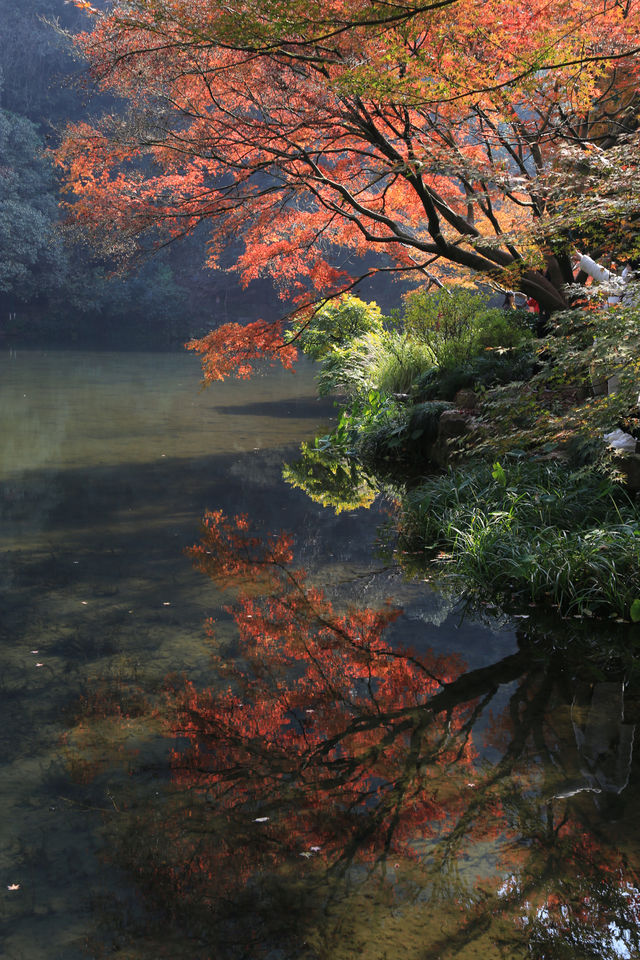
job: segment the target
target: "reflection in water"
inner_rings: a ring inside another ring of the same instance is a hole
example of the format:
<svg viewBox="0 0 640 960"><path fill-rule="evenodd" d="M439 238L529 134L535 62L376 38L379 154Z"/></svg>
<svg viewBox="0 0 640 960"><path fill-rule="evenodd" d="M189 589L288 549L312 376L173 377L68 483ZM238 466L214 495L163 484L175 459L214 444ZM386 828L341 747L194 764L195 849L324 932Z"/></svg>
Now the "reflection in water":
<svg viewBox="0 0 640 960"><path fill-rule="evenodd" d="M378 483L367 474L355 458L331 448L316 438L314 445L302 442L300 449L300 459L284 466L283 477L295 487L302 489L313 501L325 507L331 507L338 513L344 510L354 510L360 507L369 507L375 499L378 492Z"/></svg>
<svg viewBox="0 0 640 960"><path fill-rule="evenodd" d="M182 670L204 679L210 675L209 655L202 638L202 621L220 599L184 559L183 548L195 539L203 511L213 503L231 511L255 509L277 528L285 511L307 552L327 553L317 516L301 496L291 495L280 479L282 460L302 436L313 436L332 409L318 404L309 368L296 377L283 373L199 391L200 367L195 356L72 352L0 352L0 691L3 721L0 725L0 957L9 960L81 960L91 913L109 891L123 889L123 913L130 910L119 871L109 868L99 854L101 818L120 806L115 783L70 783L63 760L77 754L74 721L78 702L98 686L102 707L86 705L85 733L95 744L115 734L119 716L130 716L120 745L142 750L137 768L166 770L166 748L153 740L154 722L142 709L169 671ZM328 529L336 564L355 555L357 564L368 553L370 537L364 525L352 520L350 530L336 517ZM106 932L91 955L99 956L113 938ZM108 755L98 759L101 770L108 764Z"/></svg>
<svg viewBox="0 0 640 960"><path fill-rule="evenodd" d="M199 367L192 357L78 354L0 356L0 588L0 684L3 702L0 834L3 958L26 960L201 958L297 958L595 957L636 956L637 945L638 778L634 739L640 699L632 658L634 631L599 635L577 622L561 637L553 617L547 626L519 618L518 635L466 616L419 581L410 584L370 555L379 506L353 515L324 510L280 480L283 459L294 456L290 445L320 432L311 377L282 375L198 392ZM279 534L258 540L235 515L250 511L270 530L296 529L296 543ZM183 556L205 511L213 509L192 559L212 580L204 579ZM336 469L335 503L361 480ZM213 611L216 621L203 643L202 620Z"/></svg>
<svg viewBox="0 0 640 960"><path fill-rule="evenodd" d="M117 813L108 815L106 837L114 862L126 867L143 895L144 909L129 922L124 956L322 958L465 958L469 957L606 958L640 956L637 804L638 776L632 748L640 697L637 675L622 654L630 636L612 636L598 647L579 623L570 644L560 645L544 627L521 621L518 652L471 669L457 657L388 641L400 612L391 606L340 609L292 563L292 540L284 535L256 538L243 515L231 520L219 511L206 514L201 542L190 551L197 567L231 595L228 612L236 626L236 636L217 637L218 624L208 624L218 681L204 687L175 677L168 682L157 718L172 739L171 777L121 789ZM85 773L105 746L96 729L106 720L113 725L111 745L135 769L135 754L121 736L137 713L116 716L96 698L94 716L84 720L74 756Z"/></svg>

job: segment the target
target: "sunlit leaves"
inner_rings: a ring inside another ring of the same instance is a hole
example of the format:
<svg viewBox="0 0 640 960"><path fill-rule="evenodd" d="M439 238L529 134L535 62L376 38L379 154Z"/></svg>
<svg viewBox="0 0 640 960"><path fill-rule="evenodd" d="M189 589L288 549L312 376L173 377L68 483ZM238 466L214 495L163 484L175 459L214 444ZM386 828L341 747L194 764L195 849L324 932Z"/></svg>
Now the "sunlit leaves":
<svg viewBox="0 0 640 960"><path fill-rule="evenodd" d="M209 263L215 266L230 243L245 242L236 262L245 282L262 275L274 277L283 296L300 305L348 289L354 269L345 264L344 251L357 257L373 247L392 269L435 280L448 264L461 273L480 272L502 286L518 287L550 310L567 305L563 285L571 279L566 252L567 230L575 228L584 194L562 158L567 148L611 145L630 128L637 69L635 48L639 13L632 5L623 18L617 5L594 8L581 0L555 4L492 0L396 5L293 0L256 6L240 0L231 7L173 0L123 0L95 19L93 30L78 40L100 85L131 101L131 114L124 120L70 130L58 156L73 189L69 211L98 239L107 225L122 248L146 230L180 237L205 220L211 228ZM616 217L616 188L611 182L603 193L607 223ZM637 199L627 190L626 217L633 217ZM214 377L232 369L223 359ZM264 329L257 325L248 336L264 337Z"/></svg>
<svg viewBox="0 0 640 960"><path fill-rule="evenodd" d="M251 375L259 361L267 360L271 362L279 361L287 369L291 369L297 354L295 346L284 344L281 324L259 321L244 326L234 323L226 324L214 330L201 339L190 341L186 346L201 355L205 382L219 381L232 374L241 379L246 379Z"/></svg>

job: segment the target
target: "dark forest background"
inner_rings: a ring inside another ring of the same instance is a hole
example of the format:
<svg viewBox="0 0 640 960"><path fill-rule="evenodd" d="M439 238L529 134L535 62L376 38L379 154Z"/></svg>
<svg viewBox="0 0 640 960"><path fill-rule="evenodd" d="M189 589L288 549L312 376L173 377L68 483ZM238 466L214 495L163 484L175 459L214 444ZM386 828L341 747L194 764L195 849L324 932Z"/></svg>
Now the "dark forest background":
<svg viewBox="0 0 640 960"><path fill-rule="evenodd" d="M71 44L55 25L75 33L87 25L87 18L63 0L0 0L0 342L32 343L36 345L81 344L159 348L177 346L223 322L240 321L282 309L270 284L260 281L243 290L234 274L203 268L207 239L203 231L137 261L135 271L116 273L117 264L97 258L88 245L66 235L61 218L59 181L46 147L55 146L65 124L119 107L95 95L86 74L86 66L75 58Z"/></svg>
<svg viewBox="0 0 640 960"><path fill-rule="evenodd" d="M122 272L119 264L98 258L88 245L67 234L60 208L60 183L47 149L57 144L65 124L121 109L94 91L84 63L76 57L65 31L74 33L91 26L86 16L63 0L0 0L0 343L39 345L96 345L153 349L178 347L193 336L200 336L222 323L280 316L287 311L268 280L255 281L243 290L235 273L205 268L207 234L205 228L156 252L142 251L129 272ZM381 279L361 285L356 292L365 297L374 297L386 308L397 302L398 292ZM229 250L229 263L238 251Z"/></svg>

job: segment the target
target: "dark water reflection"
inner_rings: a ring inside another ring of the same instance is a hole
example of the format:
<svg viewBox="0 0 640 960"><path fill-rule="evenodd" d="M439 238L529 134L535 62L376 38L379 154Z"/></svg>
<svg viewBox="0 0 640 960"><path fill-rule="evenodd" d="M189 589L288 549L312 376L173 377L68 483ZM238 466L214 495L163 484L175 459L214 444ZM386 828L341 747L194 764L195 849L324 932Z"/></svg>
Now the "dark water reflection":
<svg viewBox="0 0 640 960"><path fill-rule="evenodd" d="M316 433L331 410L316 404L311 375L276 375L198 393L198 366L183 356L29 354L0 360L2 559L0 563L2 688L1 873L5 956L12 958L268 958L638 957L638 769L632 750L640 698L632 657L633 633L596 635L579 624L534 624L529 617L502 624L467 616L421 583L408 584L371 554L380 510L337 516L281 482L281 466L297 442ZM183 553L202 536L191 560Z"/></svg>
<svg viewBox="0 0 640 960"><path fill-rule="evenodd" d="M575 627L567 647L560 650L542 623L518 628L519 649L488 665L470 669L459 654L418 651L387 639L388 627L403 614L396 606L339 608L292 563L292 541L284 536L257 538L248 525L215 512L206 516L202 540L191 552L198 568L233 596L230 610L238 632L232 644L220 638L216 624L208 626L216 665L216 684L203 686L179 679L168 684L160 714L167 737L172 737L171 780L150 797L148 789L127 791L127 809L109 819L114 861L138 878L148 920L163 927L160 940L146 934L132 946L175 957L598 957L639 956L637 767L632 757L640 700L639 680L623 650L630 637L617 636L618 648L594 652L593 635ZM92 767L92 752L83 741L77 755Z"/></svg>

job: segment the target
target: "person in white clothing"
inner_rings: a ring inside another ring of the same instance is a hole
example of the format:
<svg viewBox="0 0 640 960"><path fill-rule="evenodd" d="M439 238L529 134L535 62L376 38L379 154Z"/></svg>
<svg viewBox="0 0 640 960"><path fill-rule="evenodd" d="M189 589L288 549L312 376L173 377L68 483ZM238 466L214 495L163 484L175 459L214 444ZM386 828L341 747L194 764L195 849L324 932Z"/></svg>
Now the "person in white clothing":
<svg viewBox="0 0 640 960"><path fill-rule="evenodd" d="M625 264L620 275L599 264L590 257L575 251L579 257L578 270L585 273L599 283L607 283L610 291L607 300L607 306L613 306L621 302L625 295L625 288L632 275L632 269L630 264ZM606 392L610 395L616 392L620 384L620 377L618 373L614 373L606 380ZM629 298L634 299L633 292Z"/></svg>
<svg viewBox="0 0 640 960"><path fill-rule="evenodd" d="M585 273L596 281L602 283L609 282L617 288L621 288L619 293L611 293L606 300L609 305L614 305L620 301L624 293L624 287L629 277L630 269L626 264L619 276L610 270L600 265L587 255L580 255L578 267L579 271Z"/></svg>

